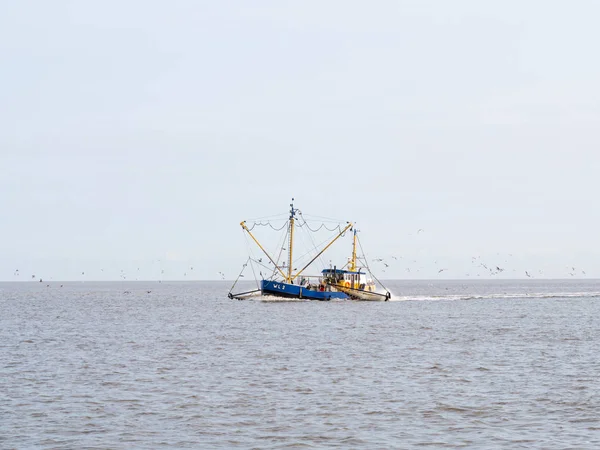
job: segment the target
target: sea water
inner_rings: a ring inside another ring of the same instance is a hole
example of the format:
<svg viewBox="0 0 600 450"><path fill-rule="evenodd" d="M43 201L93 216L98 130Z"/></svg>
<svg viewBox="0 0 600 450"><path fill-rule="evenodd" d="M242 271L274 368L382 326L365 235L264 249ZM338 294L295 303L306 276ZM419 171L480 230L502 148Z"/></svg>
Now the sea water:
<svg viewBox="0 0 600 450"><path fill-rule="evenodd" d="M382 448L562 448L600 449L600 282L592 280L522 281L398 281L386 283L396 302L270 302L229 300L226 282L134 282L108 283L0 283L0 448L123 448Z"/></svg>

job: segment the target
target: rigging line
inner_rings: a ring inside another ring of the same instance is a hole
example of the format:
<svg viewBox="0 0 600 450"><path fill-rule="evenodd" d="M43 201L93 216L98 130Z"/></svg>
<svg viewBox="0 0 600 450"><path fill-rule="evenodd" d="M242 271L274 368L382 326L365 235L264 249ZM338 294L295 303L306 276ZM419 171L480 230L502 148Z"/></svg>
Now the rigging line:
<svg viewBox="0 0 600 450"><path fill-rule="evenodd" d="M285 223L279 228L274 227L269 221L268 224L273 230L277 231L281 231L287 224L288 223Z"/></svg>
<svg viewBox="0 0 600 450"><path fill-rule="evenodd" d="M311 234L309 234L309 237L313 246L314 250L318 252L318 248ZM323 255L319 255L318 260L321 265L321 267L326 267L325 263L323 259ZM333 231L336 229L330 230L326 225L325 228L329 231ZM302 219L306 224L306 219L302 215ZM342 231L339 227L339 223L338 225L338 231ZM332 238L328 238L327 241L328 241ZM310 229L308 225L306 226ZM321 228L320 226L319 231ZM323 223L322 226L324 225Z"/></svg>
<svg viewBox="0 0 600 450"><path fill-rule="evenodd" d="M254 265L251 258L249 258L250 264L251 269L253 273L253 277L254 277L256 283L257 289L260 289L259 285L258 280L256 277L256 274L254 269Z"/></svg>
<svg viewBox="0 0 600 450"><path fill-rule="evenodd" d="M315 230L314 230L311 228L310 227L306 221L305 221L298 225L299 228L305 227L306 226L309 230L313 232L317 232L322 228L324 224L321 224L321 226Z"/></svg>
<svg viewBox="0 0 600 450"><path fill-rule="evenodd" d="M303 241L303 242L306 247L310 247L310 244L312 244L314 248L306 251L305 253L298 257L296 261L298 265L303 265L305 260L306 259L310 258L311 254L316 251L318 252L318 249L314 246L314 242L310 233L299 233L299 235ZM308 236L312 242L308 243L307 242L306 235L308 235Z"/></svg>
<svg viewBox="0 0 600 450"><path fill-rule="evenodd" d="M310 218L316 218L325 221L335 223L343 223L347 221L336 219L330 218L322 216L315 215L309 214L305 214Z"/></svg>
<svg viewBox="0 0 600 450"><path fill-rule="evenodd" d="M254 245L250 245L250 241L248 236L245 232L244 235L249 252L252 256L254 261L258 260L257 259L253 250L255 246ZM270 277L270 279L274 277L277 271L277 269L280 265L279 263L279 259L281 256L281 251L278 257L278 259L274 261L275 265L275 267L273 267L273 272ZM271 267L262 266L264 267L268 270L270 271ZM274 248L282 248L283 246L282 244L277 247ZM256 225L255 223L250 229L254 228ZM284 240L286 235L287 237L287 231L285 235L284 236ZM268 274L267 272L267 277L264 278L268 278ZM254 272L254 274L256 280L256 276Z"/></svg>
<svg viewBox="0 0 600 450"><path fill-rule="evenodd" d="M368 261L365 253L362 247L362 245L360 239L357 235L357 240L359 244L361 251L365 257L365 265L367 269L373 278L388 292L390 291L383 285L383 284L373 273L370 269L370 268L367 261Z"/></svg>
<svg viewBox="0 0 600 450"><path fill-rule="evenodd" d="M289 232L289 227L283 235L283 239L280 244L279 247L279 253L275 261L276 265L278 266L273 268L273 271L270 278L273 279L278 269L276 268L280 266L280 262L281 256L284 250L283 249L283 244L287 239Z"/></svg>
<svg viewBox="0 0 600 450"><path fill-rule="evenodd" d="M285 223L280 227L278 228L274 226L273 225L269 220L269 222L262 223L264 222L254 222L251 228L248 229L251 230L255 227L258 226L268 226L272 228L273 230L278 231L282 230L286 225L286 223Z"/></svg>
<svg viewBox="0 0 600 450"><path fill-rule="evenodd" d="M244 233L243 232L246 243L247 248L250 255L250 259L256 263L257 265L261 265L263 267L268 270L271 268L261 263L259 263L254 251L255 246L251 244L250 240L247 234L248 233ZM257 285L257 288L260 290L258 279L255 272L253 265L251 263L251 266L253 273L254 278ZM276 267L274 270L277 271Z"/></svg>
<svg viewBox="0 0 600 450"><path fill-rule="evenodd" d="M324 245L326 244L330 244L333 238L329 237L328 238L324 240L316 246L315 247L318 251L318 248L326 246ZM321 261L321 263L323 264L324 268L325 266L322 260ZM314 264L314 260L313 260L310 265L312 265L313 262ZM342 237L344 236L343 234L338 237ZM318 256L323 256L321 255L320 255Z"/></svg>
<svg viewBox="0 0 600 450"><path fill-rule="evenodd" d="M258 261L257 259L253 259L253 261L256 265L261 267L267 270L270 270L271 268L263 263Z"/></svg>
<svg viewBox="0 0 600 450"><path fill-rule="evenodd" d="M246 241L246 246L248 250L248 253L253 257L255 257L253 249L254 247L255 246L251 245L249 238L247 234L248 233L243 233L245 241Z"/></svg>
<svg viewBox="0 0 600 450"><path fill-rule="evenodd" d="M331 241L334 237L328 237L321 243L317 246L314 241L312 234L308 233L311 243L313 247L311 250L307 251L297 259L300 261L305 258L309 258L311 257L313 253L312 252L318 253L320 251L320 247L327 243ZM325 267L325 265L322 259L322 255L320 255L318 259L323 267ZM302 236L304 237L304 233Z"/></svg>
<svg viewBox="0 0 600 450"><path fill-rule="evenodd" d="M246 220L249 222L252 221L252 222L264 220L279 218L285 218L287 217L287 213L282 213L274 215L266 216L264 216L250 219Z"/></svg>
<svg viewBox="0 0 600 450"><path fill-rule="evenodd" d="M319 231L320 229L324 228L328 230L329 231L333 231L337 228L330 229L323 223L316 229L311 228L308 222L304 221L302 226L306 226L311 232L315 233Z"/></svg>
<svg viewBox="0 0 600 450"><path fill-rule="evenodd" d="M249 255L249 260L253 260L252 259L254 256L254 254L252 250L252 246L250 244L249 239L247 233L244 233L244 235L250 256ZM251 263L251 266L253 271L253 275L258 288L258 281L255 274L254 270Z"/></svg>
<svg viewBox="0 0 600 450"><path fill-rule="evenodd" d="M328 230L332 232L336 230L340 230L340 223L339 221L335 221L337 224L337 226L330 229L330 228L325 225L325 223L321 223L321 225L315 230L312 229L304 217L304 216L300 211L300 217L302 217L303 223L304 224L299 226L303 226L306 225L306 226L310 231L315 232L319 231L323 227Z"/></svg>
<svg viewBox="0 0 600 450"><path fill-rule="evenodd" d="M231 293L236 285L242 274L243 274L244 270L246 267L251 258L249 257L247 261L243 264L242 269L240 273L234 282L229 291L229 293Z"/></svg>

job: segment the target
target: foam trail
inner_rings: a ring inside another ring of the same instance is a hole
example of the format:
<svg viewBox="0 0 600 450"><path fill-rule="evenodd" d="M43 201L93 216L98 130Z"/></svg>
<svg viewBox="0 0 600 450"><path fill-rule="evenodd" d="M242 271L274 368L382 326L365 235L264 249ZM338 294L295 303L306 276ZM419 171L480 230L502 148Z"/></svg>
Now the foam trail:
<svg viewBox="0 0 600 450"><path fill-rule="evenodd" d="M309 299L303 298L296 298L292 297L288 298L269 295L261 295L263 296L259 296L260 301L267 302L307 302L314 301Z"/></svg>
<svg viewBox="0 0 600 450"><path fill-rule="evenodd" d="M531 298L535 299L568 298L591 298L600 297L600 292L566 292L562 293L522 293L500 294L487 294L477 295L473 294L437 295L416 295L392 296L391 301L443 301L466 300L493 299L524 299Z"/></svg>

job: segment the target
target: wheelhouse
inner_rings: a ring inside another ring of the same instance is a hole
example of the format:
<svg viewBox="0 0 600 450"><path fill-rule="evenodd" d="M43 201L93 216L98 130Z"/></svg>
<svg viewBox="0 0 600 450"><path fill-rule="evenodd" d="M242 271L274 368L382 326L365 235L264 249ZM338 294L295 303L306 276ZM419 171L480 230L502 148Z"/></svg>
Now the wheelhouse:
<svg viewBox="0 0 600 450"><path fill-rule="evenodd" d="M359 289L362 284L365 284L361 279L361 275L365 275L365 272L359 271L353 271L338 269L325 269L321 272L324 279L330 283L336 285L338 285L355 289Z"/></svg>

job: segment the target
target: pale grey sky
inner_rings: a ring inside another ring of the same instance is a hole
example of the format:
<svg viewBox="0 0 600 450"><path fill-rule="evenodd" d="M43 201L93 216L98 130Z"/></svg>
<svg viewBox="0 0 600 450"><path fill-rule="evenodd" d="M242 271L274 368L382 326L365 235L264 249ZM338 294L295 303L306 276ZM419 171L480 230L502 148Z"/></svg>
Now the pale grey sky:
<svg viewBox="0 0 600 450"><path fill-rule="evenodd" d="M0 280L27 279L33 274L49 279L117 279L123 269L130 278L157 279L162 263L166 278L217 279L219 270L234 277L246 257L240 220L287 211L291 196L305 213L356 221L370 257L401 255L409 261L387 269L383 278L461 278L476 275L471 256L508 268L503 277L522 278L526 269L537 276L567 277L574 265L578 276L600 277L599 229L600 63L598 57L600 2L594 1L326 1L36 1L8 0L0 5Z"/></svg>

